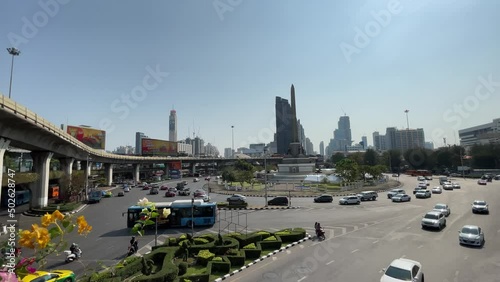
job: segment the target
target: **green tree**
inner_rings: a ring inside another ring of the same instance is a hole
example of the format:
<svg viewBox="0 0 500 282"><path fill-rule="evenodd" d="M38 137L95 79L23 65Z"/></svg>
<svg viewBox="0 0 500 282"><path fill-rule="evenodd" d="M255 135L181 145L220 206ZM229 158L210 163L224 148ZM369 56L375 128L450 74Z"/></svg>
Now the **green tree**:
<svg viewBox="0 0 500 282"><path fill-rule="evenodd" d="M365 165L374 166L378 164L378 154L375 150L371 149L367 149L365 153L364 154L364 163Z"/></svg>
<svg viewBox="0 0 500 282"><path fill-rule="evenodd" d="M17 163L14 157L11 156L7 154L7 151L4 155L4 158L3 163L6 168L6 169L10 169L15 170L17 171L19 168Z"/></svg>
<svg viewBox="0 0 500 282"><path fill-rule="evenodd" d="M404 157L406 161L412 168L417 169L425 169L428 161L427 151L425 149L419 148L411 148L413 149L409 149L404 152Z"/></svg>
<svg viewBox="0 0 500 282"><path fill-rule="evenodd" d="M245 182L250 183L253 178L253 173L252 171L238 170L240 171L236 171L235 174L236 181L240 183L240 184L242 188Z"/></svg>
<svg viewBox="0 0 500 282"><path fill-rule="evenodd" d="M363 165L364 163L364 153L360 152L356 152L349 155L348 158L354 161L359 165Z"/></svg>
<svg viewBox="0 0 500 282"><path fill-rule="evenodd" d="M330 159L330 162L334 164L335 164L340 161L346 158L344 154L339 152L338 152L334 154L333 154Z"/></svg>
<svg viewBox="0 0 500 282"><path fill-rule="evenodd" d="M76 197L81 191L85 189L86 182L85 181L85 177L84 173L74 171L71 176L64 174L59 180L59 184L61 196L61 199L65 201L70 201Z"/></svg>
<svg viewBox="0 0 500 282"><path fill-rule="evenodd" d="M366 174L368 174L374 177L376 177L373 174L373 167L369 165L359 165L358 168L361 175L366 182Z"/></svg>
<svg viewBox="0 0 500 282"><path fill-rule="evenodd" d="M236 179L235 170L232 168L225 168L222 172L221 176L223 181L230 182L230 183L236 181Z"/></svg>
<svg viewBox="0 0 500 282"><path fill-rule="evenodd" d="M335 169L336 173L341 177L343 181L350 182L357 180L359 176L359 167L357 163L351 159L346 159L342 160L337 163Z"/></svg>
<svg viewBox="0 0 500 282"><path fill-rule="evenodd" d="M239 171L249 171L253 172L255 171L255 167L251 164L247 162L240 159L239 158L234 166L235 169Z"/></svg>

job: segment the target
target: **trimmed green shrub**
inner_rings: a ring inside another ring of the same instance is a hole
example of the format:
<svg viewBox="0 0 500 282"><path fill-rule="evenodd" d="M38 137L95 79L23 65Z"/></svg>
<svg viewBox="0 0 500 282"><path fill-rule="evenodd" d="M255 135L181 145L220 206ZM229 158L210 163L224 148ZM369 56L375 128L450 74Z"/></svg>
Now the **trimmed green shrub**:
<svg viewBox="0 0 500 282"><path fill-rule="evenodd" d="M229 255L237 255L239 254L239 250L237 249L230 249L224 254Z"/></svg>
<svg viewBox="0 0 500 282"><path fill-rule="evenodd" d="M216 204L218 209L219 208L223 208L228 206L230 204L226 202L218 202Z"/></svg>
<svg viewBox="0 0 500 282"><path fill-rule="evenodd" d="M182 246L182 245L184 242L189 243L189 240L185 239L181 239L183 240L179 240L177 244L178 246Z"/></svg>
<svg viewBox="0 0 500 282"><path fill-rule="evenodd" d="M259 248L255 249L245 249L243 250L245 254L245 258L248 259L256 259L260 257L261 256L262 250Z"/></svg>
<svg viewBox="0 0 500 282"><path fill-rule="evenodd" d="M289 243L298 241L304 238L305 238L306 233L304 229L302 228L297 228L295 229L287 229L276 232L274 234L277 238L279 237L282 242L285 243Z"/></svg>
<svg viewBox="0 0 500 282"><path fill-rule="evenodd" d="M222 257L216 257L211 260L213 261L223 261Z"/></svg>
<svg viewBox="0 0 500 282"><path fill-rule="evenodd" d="M256 249L256 245L254 243L250 243L252 244L249 244L243 247L243 249Z"/></svg>
<svg viewBox="0 0 500 282"><path fill-rule="evenodd" d="M199 251L204 250L211 250L214 248L215 244L215 242L209 242L205 244L195 245L190 245L188 246L189 250L189 252L195 254L199 253Z"/></svg>
<svg viewBox="0 0 500 282"><path fill-rule="evenodd" d="M182 240L187 239L187 235L185 234L183 234L177 238L180 240Z"/></svg>
<svg viewBox="0 0 500 282"><path fill-rule="evenodd" d="M262 235L255 233L249 233L251 234L238 236L234 237L240 242L240 246L245 246L249 244L254 243L261 241L262 241Z"/></svg>
<svg viewBox="0 0 500 282"><path fill-rule="evenodd" d="M215 256L215 254L210 252L209 250L202 250L198 252L197 259L197 263L199 263L201 265L206 266L210 260L211 261Z"/></svg>
<svg viewBox="0 0 500 282"><path fill-rule="evenodd" d="M188 265L186 262L182 262L178 264L179 271L178 275L181 276L187 273Z"/></svg>
<svg viewBox="0 0 500 282"><path fill-rule="evenodd" d="M219 261L212 261L208 263L207 268L209 269L209 273L212 274L218 273L222 273L226 274L230 272L231 268L231 264L227 262Z"/></svg>
<svg viewBox="0 0 500 282"><path fill-rule="evenodd" d="M193 239L195 245L201 245L209 243L209 240L202 238L197 238L199 237Z"/></svg>
<svg viewBox="0 0 500 282"><path fill-rule="evenodd" d="M177 277L179 270L177 266L172 262L176 251L179 247L161 247L144 256L146 260L147 259L152 259L156 263L162 259L161 268L160 270L153 274L145 276L141 276L134 279L134 281L153 282L174 281Z"/></svg>
<svg viewBox="0 0 500 282"><path fill-rule="evenodd" d="M229 255L224 257L231 263L231 267L236 267L243 266L245 263L245 256L237 255ZM260 257L260 252L259 255ZM254 249L253 251L255 251Z"/></svg>
<svg viewBox="0 0 500 282"><path fill-rule="evenodd" d="M207 272L206 274L201 274L193 275L182 277L178 280L183 281L182 279L183 279L194 282L209 282L210 276Z"/></svg>
<svg viewBox="0 0 500 282"><path fill-rule="evenodd" d="M232 233L228 233L226 236L232 237L241 236L242 234L238 232L230 232Z"/></svg>
<svg viewBox="0 0 500 282"><path fill-rule="evenodd" d="M234 209L243 209L248 207L248 203L242 203L238 202L236 203L232 203L228 205L223 207L222 206L219 208Z"/></svg>
<svg viewBox="0 0 500 282"><path fill-rule="evenodd" d="M271 236L266 238L262 241L276 241L277 240L275 236Z"/></svg>
<svg viewBox="0 0 500 282"><path fill-rule="evenodd" d="M177 238L168 238L168 244L169 246L173 246L177 245Z"/></svg>
<svg viewBox="0 0 500 282"><path fill-rule="evenodd" d="M273 241L262 241L257 243L258 247L260 247L261 250L277 250L281 248L282 242L280 241L275 240Z"/></svg>
<svg viewBox="0 0 500 282"><path fill-rule="evenodd" d="M239 249L240 243L239 245L239 241L234 238L228 237L224 237L226 238L223 238L224 245L220 246L221 245L215 245L209 250L217 255L225 255L228 249Z"/></svg>
<svg viewBox="0 0 500 282"><path fill-rule="evenodd" d="M260 232L256 232L256 234L261 235L263 239L267 238L271 236L271 233L270 232L262 231L258 231Z"/></svg>

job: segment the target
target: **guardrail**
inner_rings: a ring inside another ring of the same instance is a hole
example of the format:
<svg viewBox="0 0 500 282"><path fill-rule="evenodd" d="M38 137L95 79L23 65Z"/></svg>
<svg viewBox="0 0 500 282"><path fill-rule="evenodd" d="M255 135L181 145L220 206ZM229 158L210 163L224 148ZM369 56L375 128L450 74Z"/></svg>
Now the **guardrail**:
<svg viewBox="0 0 500 282"><path fill-rule="evenodd" d="M86 145L67 133L59 127L46 120L26 107L1 94L0 95L0 108L26 120L31 123L51 133L61 139L62 139L93 157L99 157L114 160L145 161L172 161L193 160L208 161L213 159L209 158L179 157L159 157L153 156L149 157L139 156L130 156L114 154L92 148ZM277 159L282 159L269 157L268 160ZM76 156L67 156L71 158Z"/></svg>

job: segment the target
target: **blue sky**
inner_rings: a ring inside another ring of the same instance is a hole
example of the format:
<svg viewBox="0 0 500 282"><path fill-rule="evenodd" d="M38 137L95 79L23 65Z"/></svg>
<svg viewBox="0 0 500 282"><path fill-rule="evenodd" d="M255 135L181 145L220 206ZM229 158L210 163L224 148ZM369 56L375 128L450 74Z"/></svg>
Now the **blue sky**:
<svg viewBox="0 0 500 282"><path fill-rule="evenodd" d="M291 84L295 84L298 117L317 151L320 141L328 143L344 110L350 116L353 140L360 141L362 135L368 135L368 143L372 144L372 133L393 126L400 128L406 127L405 109L409 110L410 128L425 128L426 140L442 146L444 136L449 144L458 143L458 130L488 122L499 117L500 91L500 2L484 0L411 0L267 1L261 0L173 1L84 1L56 0L22 1L8 0L0 2L1 47L6 47L0 52L0 92L8 95L11 58L5 49L14 45L23 52L15 60L12 98L55 124L86 125L107 129L106 150L112 150L120 145L134 145L134 132L140 131L153 138L168 139L168 115L173 106L178 112L178 139L195 133L220 149L231 147L231 125L235 126L234 131L235 147L270 141L275 130L274 105L276 95L289 98ZM127 104L121 101L123 95L131 97L131 92L136 96ZM156 71L156 80L150 75Z"/></svg>

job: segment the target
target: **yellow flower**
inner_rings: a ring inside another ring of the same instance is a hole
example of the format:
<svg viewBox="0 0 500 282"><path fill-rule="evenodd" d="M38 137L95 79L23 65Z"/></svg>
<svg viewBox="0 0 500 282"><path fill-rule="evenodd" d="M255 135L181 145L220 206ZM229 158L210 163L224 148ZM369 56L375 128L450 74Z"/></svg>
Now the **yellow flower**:
<svg viewBox="0 0 500 282"><path fill-rule="evenodd" d="M41 222L43 227L46 227L53 223L54 223L56 218L51 215L52 214L47 213L42 217Z"/></svg>
<svg viewBox="0 0 500 282"><path fill-rule="evenodd" d="M35 248L34 244L31 240L31 232L28 230L23 230L20 234L19 245L26 248L33 249Z"/></svg>
<svg viewBox="0 0 500 282"><path fill-rule="evenodd" d="M33 224L32 227L31 238L32 242L36 244L39 249L41 249L45 248L50 241L51 239L49 233L47 229L43 227L40 228L37 224Z"/></svg>
<svg viewBox="0 0 500 282"><path fill-rule="evenodd" d="M92 228L92 226L88 225L88 224L85 219L84 216L80 216L77 218L78 232L80 234L85 234L85 235L91 232Z"/></svg>
<svg viewBox="0 0 500 282"><path fill-rule="evenodd" d="M56 218L61 221L65 218L65 214L64 216L59 210L57 210L53 212L52 216Z"/></svg>

